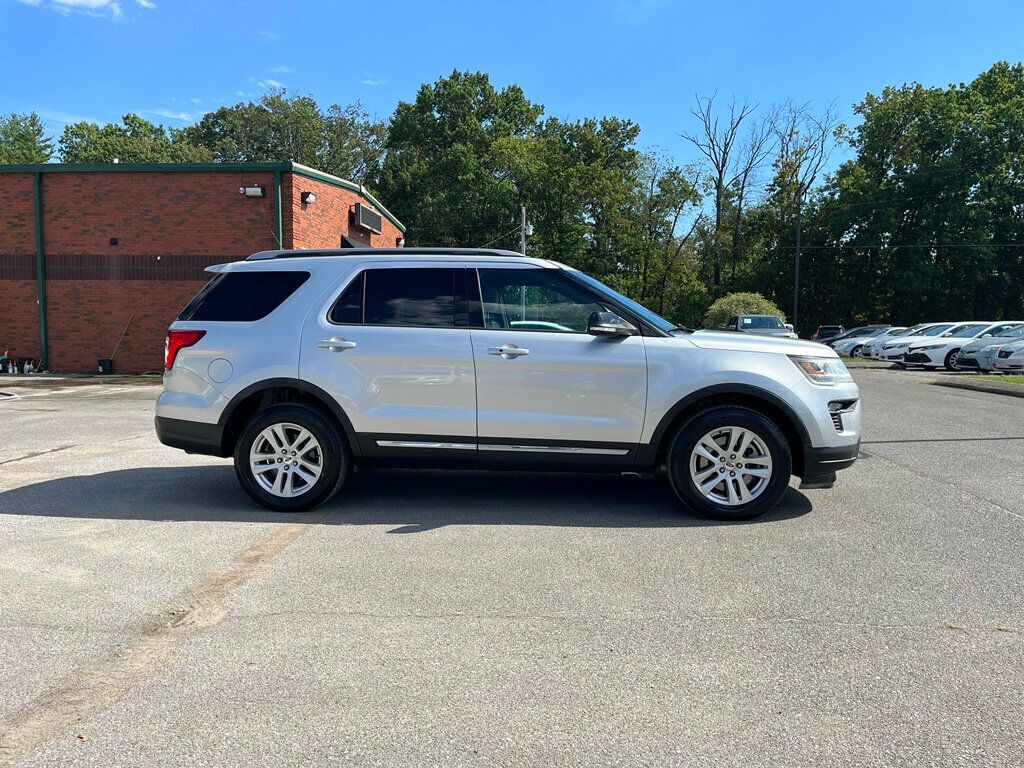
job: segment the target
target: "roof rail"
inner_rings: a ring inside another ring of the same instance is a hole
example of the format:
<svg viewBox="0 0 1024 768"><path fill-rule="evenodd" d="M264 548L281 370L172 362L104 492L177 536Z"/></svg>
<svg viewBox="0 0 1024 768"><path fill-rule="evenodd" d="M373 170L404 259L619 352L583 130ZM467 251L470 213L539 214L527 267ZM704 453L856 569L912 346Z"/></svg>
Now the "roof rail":
<svg viewBox="0 0 1024 768"><path fill-rule="evenodd" d="M291 258L372 256L429 255L445 255L470 257L487 256L524 258L524 254L510 250L479 248L404 247L398 248L382 248L367 247L363 248L352 248L323 250L317 249L274 250L257 252L247 257L246 261L258 261Z"/></svg>

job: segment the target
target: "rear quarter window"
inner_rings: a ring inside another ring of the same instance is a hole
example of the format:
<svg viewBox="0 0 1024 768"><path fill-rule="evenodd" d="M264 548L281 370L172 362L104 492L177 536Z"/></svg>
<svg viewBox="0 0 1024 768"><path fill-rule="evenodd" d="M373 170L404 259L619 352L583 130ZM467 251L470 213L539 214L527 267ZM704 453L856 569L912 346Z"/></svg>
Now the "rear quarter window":
<svg viewBox="0 0 1024 768"><path fill-rule="evenodd" d="M271 313L298 289L311 275L307 271L252 271L221 273L208 283L185 308L177 318L181 321L233 322L250 322L262 319Z"/></svg>

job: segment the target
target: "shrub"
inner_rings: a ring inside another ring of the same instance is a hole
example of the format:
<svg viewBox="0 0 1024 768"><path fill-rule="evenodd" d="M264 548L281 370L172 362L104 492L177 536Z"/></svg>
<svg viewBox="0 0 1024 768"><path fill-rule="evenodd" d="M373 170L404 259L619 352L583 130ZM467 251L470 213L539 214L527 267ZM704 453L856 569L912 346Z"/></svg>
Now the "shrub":
<svg viewBox="0 0 1024 768"><path fill-rule="evenodd" d="M704 328L715 329L726 324L730 317L746 314L758 314L775 315L786 323L786 316L775 304L758 293L737 292L729 294L715 301L708 310L704 320Z"/></svg>

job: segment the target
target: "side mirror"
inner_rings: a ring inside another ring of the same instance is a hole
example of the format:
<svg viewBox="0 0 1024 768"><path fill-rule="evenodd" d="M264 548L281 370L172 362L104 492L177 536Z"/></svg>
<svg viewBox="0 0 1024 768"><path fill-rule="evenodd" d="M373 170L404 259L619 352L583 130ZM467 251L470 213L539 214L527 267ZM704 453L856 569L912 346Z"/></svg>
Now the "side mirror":
<svg viewBox="0 0 1024 768"><path fill-rule="evenodd" d="M793 324L787 323L785 323L785 328L790 331L794 331L794 327Z"/></svg>
<svg viewBox="0 0 1024 768"><path fill-rule="evenodd" d="M591 336L620 337L638 335L639 332L637 328L613 312L592 312L589 317L587 331Z"/></svg>

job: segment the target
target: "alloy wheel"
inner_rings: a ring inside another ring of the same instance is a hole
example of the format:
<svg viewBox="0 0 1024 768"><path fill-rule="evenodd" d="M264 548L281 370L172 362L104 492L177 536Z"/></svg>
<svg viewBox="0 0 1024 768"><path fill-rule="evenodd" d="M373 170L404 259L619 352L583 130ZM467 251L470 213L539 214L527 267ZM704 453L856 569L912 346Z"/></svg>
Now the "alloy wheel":
<svg viewBox="0 0 1024 768"><path fill-rule="evenodd" d="M718 427L705 434L696 444L691 453L689 464L690 478L699 493L714 503L724 506L736 506L751 502L764 492L772 478L773 464L770 452L762 439L749 429L733 426Z"/></svg>
<svg viewBox="0 0 1024 768"><path fill-rule="evenodd" d="M261 488L272 495L281 498L292 498L303 495L315 486L323 470L323 455L320 444L312 433L302 426L292 423L278 423L265 428L252 443L249 458L250 471Z"/></svg>

